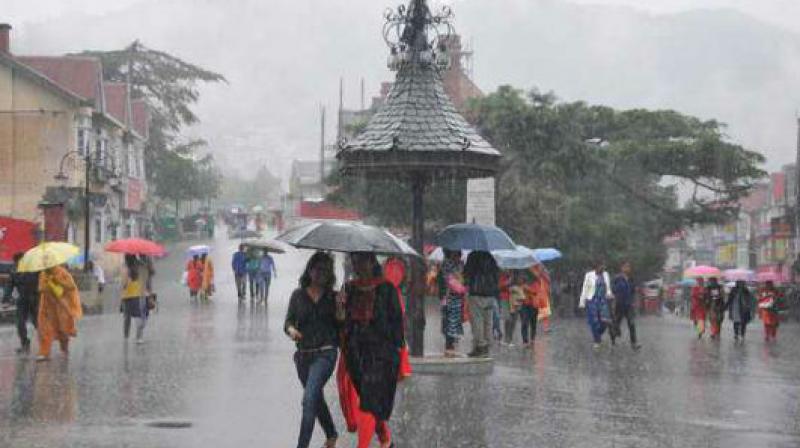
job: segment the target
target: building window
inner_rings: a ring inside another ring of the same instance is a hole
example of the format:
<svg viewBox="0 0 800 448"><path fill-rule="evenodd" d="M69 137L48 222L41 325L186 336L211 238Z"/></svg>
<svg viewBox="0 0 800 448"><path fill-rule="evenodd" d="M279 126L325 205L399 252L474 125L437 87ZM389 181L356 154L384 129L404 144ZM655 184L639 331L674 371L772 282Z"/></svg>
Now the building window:
<svg viewBox="0 0 800 448"><path fill-rule="evenodd" d="M85 156L88 151L89 147L88 134L86 129L80 128L77 131L77 139L76 137L77 145L77 151L81 156Z"/></svg>

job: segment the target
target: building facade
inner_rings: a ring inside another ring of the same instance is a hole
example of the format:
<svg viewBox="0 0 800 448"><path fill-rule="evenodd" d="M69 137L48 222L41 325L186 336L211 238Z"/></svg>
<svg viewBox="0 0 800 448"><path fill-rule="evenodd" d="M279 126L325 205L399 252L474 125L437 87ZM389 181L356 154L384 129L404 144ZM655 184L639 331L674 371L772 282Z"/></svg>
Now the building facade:
<svg viewBox="0 0 800 448"><path fill-rule="evenodd" d="M146 104L140 100L131 100L128 85L104 81L101 62L96 58L72 56L25 56L12 54L9 47L11 27L0 25L0 39L6 46L0 49L0 216L39 223L45 239L70 241L82 246L87 225L94 253L101 250L104 243L118 238L142 235L149 224L146 206L147 190L144 155L149 119ZM90 205L90 219L86 224L84 210L87 201ZM89 201L83 192L88 181Z"/></svg>

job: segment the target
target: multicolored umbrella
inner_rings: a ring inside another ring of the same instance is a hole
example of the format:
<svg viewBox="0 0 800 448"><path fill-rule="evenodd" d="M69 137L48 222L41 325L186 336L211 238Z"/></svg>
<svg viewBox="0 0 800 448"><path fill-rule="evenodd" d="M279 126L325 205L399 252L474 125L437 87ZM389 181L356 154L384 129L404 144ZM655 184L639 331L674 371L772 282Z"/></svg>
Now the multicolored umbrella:
<svg viewBox="0 0 800 448"><path fill-rule="evenodd" d="M71 259L79 255L81 251L79 247L68 243L60 242L44 242L25 253L19 263L18 272L39 272L54 267L68 263Z"/></svg>
<svg viewBox="0 0 800 448"><path fill-rule="evenodd" d="M766 272L761 272L756 275L756 280L761 283L771 282L776 283L780 283L781 281L779 274L775 272L768 271Z"/></svg>
<svg viewBox="0 0 800 448"><path fill-rule="evenodd" d="M195 245L187 248L187 256L191 257L196 256L206 255L210 253L210 247L207 245Z"/></svg>
<svg viewBox="0 0 800 448"><path fill-rule="evenodd" d="M736 282L737 281L741 281L750 282L755 280L755 274L753 271L745 269L731 269L724 271L723 276L725 280Z"/></svg>
<svg viewBox="0 0 800 448"><path fill-rule="evenodd" d="M703 265L700 265L684 270L684 277L689 278L698 278L696 277L710 278L714 277L717 278L721 278L721 272L718 268L711 266Z"/></svg>
<svg viewBox="0 0 800 448"><path fill-rule="evenodd" d="M105 250L109 252L136 255L140 255L157 257L164 256L166 252L163 246L149 240L138 238L130 238L128 239L120 239L107 244Z"/></svg>

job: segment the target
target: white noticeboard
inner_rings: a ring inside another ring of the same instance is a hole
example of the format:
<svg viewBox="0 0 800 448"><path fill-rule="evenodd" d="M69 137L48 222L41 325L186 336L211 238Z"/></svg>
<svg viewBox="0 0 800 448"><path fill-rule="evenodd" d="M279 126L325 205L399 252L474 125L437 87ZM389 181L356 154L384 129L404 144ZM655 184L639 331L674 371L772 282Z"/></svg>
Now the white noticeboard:
<svg viewBox="0 0 800 448"><path fill-rule="evenodd" d="M481 179L468 179L467 186L466 217L466 222L490 226L495 226L495 178L485 178Z"/></svg>

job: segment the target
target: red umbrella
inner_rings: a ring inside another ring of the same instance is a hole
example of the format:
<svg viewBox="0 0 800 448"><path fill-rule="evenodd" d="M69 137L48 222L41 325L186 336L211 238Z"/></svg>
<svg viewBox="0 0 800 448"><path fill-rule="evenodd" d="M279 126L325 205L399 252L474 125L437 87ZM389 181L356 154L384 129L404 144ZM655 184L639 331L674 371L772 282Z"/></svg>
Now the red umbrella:
<svg viewBox="0 0 800 448"><path fill-rule="evenodd" d="M164 247L150 240L135 238L128 239L122 239L111 242L105 247L106 251L111 252L136 255L153 256L157 257L165 255L166 252Z"/></svg>

